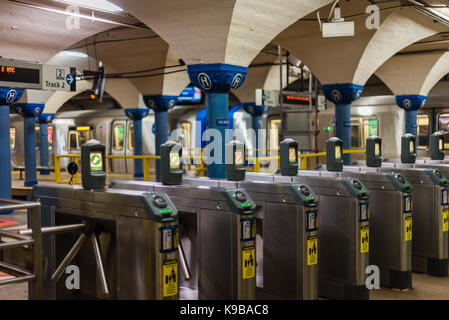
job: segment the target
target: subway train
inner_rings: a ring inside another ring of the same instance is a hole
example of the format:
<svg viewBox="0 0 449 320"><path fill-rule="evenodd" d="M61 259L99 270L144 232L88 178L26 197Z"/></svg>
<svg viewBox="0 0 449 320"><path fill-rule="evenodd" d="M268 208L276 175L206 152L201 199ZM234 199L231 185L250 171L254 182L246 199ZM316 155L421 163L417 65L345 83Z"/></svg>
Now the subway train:
<svg viewBox="0 0 449 320"><path fill-rule="evenodd" d="M80 153L80 146L89 139L94 138L105 144L107 154L116 155L133 155L133 122L127 117L122 109L113 109L100 111L92 110L60 112L48 127L50 167L54 165L54 154L65 154ZM396 106L394 96L373 96L363 97L353 103L351 110L352 149L365 149L365 139L371 135L377 135L383 138L383 158L399 158L400 140L403 134L404 111ZM249 151L248 156L255 156L254 148L266 149L276 152L279 145L279 133L281 121L279 108L271 108L262 116L262 129L264 134L259 136L258 145L254 133L245 129L252 129L252 116L240 106L230 108L230 129L241 129L239 139L244 140ZM179 105L169 111L168 119L171 138L176 139L181 135L185 150L204 148L207 142L201 140L206 123L206 111L203 103L194 105ZM437 130L445 134L446 145L449 146L449 100L444 96L430 97L428 104L418 112L418 136L419 156L424 157L428 156L430 135ZM333 136L334 106L328 102L326 108L319 110L317 120L313 124L317 129L316 137L310 136L306 143L300 143L300 150L305 153L324 151L326 140ZM24 166L23 119L18 115L11 115L11 159L13 167ZM154 115L151 114L142 120L143 154L154 155L155 151L154 138ZM113 159L108 164L109 171L113 173L133 173L133 160ZM287 131L304 130L300 127L309 120L306 113L298 115L304 121L289 121ZM39 150L39 127L36 123L36 149ZM68 164L69 160L64 158L60 160L62 169ZM353 160L361 159L361 155L353 155ZM193 150L190 155L198 155L198 151ZM39 164L39 151L36 158ZM258 154L268 155L267 151Z"/></svg>

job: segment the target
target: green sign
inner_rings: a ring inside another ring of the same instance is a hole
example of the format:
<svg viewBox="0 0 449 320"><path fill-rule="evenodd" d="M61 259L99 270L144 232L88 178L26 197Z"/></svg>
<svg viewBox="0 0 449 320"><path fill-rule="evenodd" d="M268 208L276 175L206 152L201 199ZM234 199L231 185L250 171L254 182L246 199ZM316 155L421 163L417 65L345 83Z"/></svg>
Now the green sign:
<svg viewBox="0 0 449 320"><path fill-rule="evenodd" d="M370 119L369 122L369 136L377 136L378 134L378 123L377 119Z"/></svg>
<svg viewBox="0 0 449 320"><path fill-rule="evenodd" d="M103 171L103 167L102 154L101 152L92 152L90 155L90 163L91 171Z"/></svg>

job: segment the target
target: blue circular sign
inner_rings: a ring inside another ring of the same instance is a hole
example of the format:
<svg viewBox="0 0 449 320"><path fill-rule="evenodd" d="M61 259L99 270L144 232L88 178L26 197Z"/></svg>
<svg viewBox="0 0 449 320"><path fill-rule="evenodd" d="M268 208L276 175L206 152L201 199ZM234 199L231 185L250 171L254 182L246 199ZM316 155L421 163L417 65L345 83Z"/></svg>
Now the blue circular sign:
<svg viewBox="0 0 449 320"><path fill-rule="evenodd" d="M13 103L17 96L17 94L16 90L12 89L11 90L7 92L5 99L7 103Z"/></svg>
<svg viewBox="0 0 449 320"><path fill-rule="evenodd" d="M72 75L71 73L66 76L66 82L69 83L67 84L71 86L75 80L74 75L73 77L73 73Z"/></svg>

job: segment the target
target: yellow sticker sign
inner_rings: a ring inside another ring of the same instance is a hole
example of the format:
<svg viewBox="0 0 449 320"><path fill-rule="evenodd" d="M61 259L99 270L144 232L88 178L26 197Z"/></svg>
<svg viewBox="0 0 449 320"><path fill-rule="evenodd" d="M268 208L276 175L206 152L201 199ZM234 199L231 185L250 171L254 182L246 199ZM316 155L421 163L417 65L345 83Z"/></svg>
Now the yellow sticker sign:
<svg viewBox="0 0 449 320"><path fill-rule="evenodd" d="M445 232L449 231L449 209L445 209L444 211L443 209L443 232Z"/></svg>
<svg viewBox="0 0 449 320"><path fill-rule="evenodd" d="M176 260L172 260L168 261L163 262L163 279L162 283L163 293L163 297L167 297L177 295L178 293L178 264Z"/></svg>
<svg viewBox="0 0 449 320"><path fill-rule="evenodd" d="M360 245L360 249L361 253L367 253L369 250L369 226L363 226L361 229Z"/></svg>
<svg viewBox="0 0 449 320"><path fill-rule="evenodd" d="M255 247L247 247L242 249L242 277L243 279L247 279L254 278L255 276L256 258L255 251Z"/></svg>
<svg viewBox="0 0 449 320"><path fill-rule="evenodd" d="M405 218L405 241L411 241L412 239L412 218L413 217L409 216Z"/></svg>
<svg viewBox="0 0 449 320"><path fill-rule="evenodd" d="M318 261L318 238L316 237L309 237L307 241L307 266L316 265Z"/></svg>

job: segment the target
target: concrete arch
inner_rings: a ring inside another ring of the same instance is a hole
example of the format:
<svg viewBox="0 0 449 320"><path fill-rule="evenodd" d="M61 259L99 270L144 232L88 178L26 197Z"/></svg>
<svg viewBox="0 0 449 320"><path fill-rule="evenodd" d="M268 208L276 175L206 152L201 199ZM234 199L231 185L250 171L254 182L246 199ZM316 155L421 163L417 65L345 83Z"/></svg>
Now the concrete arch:
<svg viewBox="0 0 449 320"><path fill-rule="evenodd" d="M124 109L129 108L145 108L142 95L136 88L129 83L118 82L117 79L108 79L106 86L105 91L115 99ZM91 90L93 82L84 80L77 82L77 92L68 92L58 91L53 93L46 102L44 112L47 113L55 113L68 101L74 97L86 91ZM129 92L133 92L133 94L129 94Z"/></svg>
<svg viewBox="0 0 449 320"><path fill-rule="evenodd" d="M111 0L147 25L163 38L188 64L211 63L226 63L247 66L268 43L279 33L293 23L313 11L334 1L332 0L280 0L276 1L268 0L196 0L193 6L191 1L179 0L168 0L155 2L150 5L147 1L135 0Z"/></svg>
<svg viewBox="0 0 449 320"><path fill-rule="evenodd" d="M56 54L72 44L77 42L99 32L110 29L113 25L95 21L83 20L78 28L67 29L66 24L67 16L53 13L29 7L19 6L7 1L0 1L0 12L2 12L0 23L0 56L8 58L46 63Z"/></svg>
<svg viewBox="0 0 449 320"><path fill-rule="evenodd" d="M396 10L393 14L389 15L382 24L380 29L376 32L364 51L359 62L353 78L352 83L363 85L379 67L396 53L407 47L413 43L442 31L447 30L447 27L439 23L435 23L433 20L412 8L405 8L400 10Z"/></svg>
<svg viewBox="0 0 449 320"><path fill-rule="evenodd" d="M419 40L447 29L443 24L435 22L430 18L412 8L401 8L382 11L381 16L381 25L379 30L367 30L365 24L366 15L358 16L352 19L355 23L356 37L322 38L317 21L300 20L278 36L273 42L285 48L304 62L320 80L324 84L351 83L364 85L373 73L387 60L396 53L413 43ZM360 1L355 4L344 2L340 4L342 11L346 16L364 12L368 2ZM313 14L307 18L314 18Z"/></svg>
<svg viewBox="0 0 449 320"><path fill-rule="evenodd" d="M445 52L432 52L428 53L397 55L390 59L376 71L376 75L385 82L395 95L402 95L417 94L426 96L439 80L449 73L449 53Z"/></svg>
<svg viewBox="0 0 449 320"><path fill-rule="evenodd" d="M135 73L127 74L130 78L120 80L131 82L143 95L179 95L182 91L190 82L186 71L181 71L186 68L185 66L173 67L179 64L179 57L169 45L151 30L122 29L105 32L95 35L95 39L93 38L88 39L88 43L98 42L95 49L91 46L85 46L82 41L74 47L83 47L81 51L91 55L95 54L96 60L102 61L108 73L119 73L146 70L154 70L154 71L143 73ZM157 76L145 77L141 76L147 74L153 74ZM124 39L135 39L137 40L119 41L115 41Z"/></svg>

